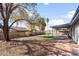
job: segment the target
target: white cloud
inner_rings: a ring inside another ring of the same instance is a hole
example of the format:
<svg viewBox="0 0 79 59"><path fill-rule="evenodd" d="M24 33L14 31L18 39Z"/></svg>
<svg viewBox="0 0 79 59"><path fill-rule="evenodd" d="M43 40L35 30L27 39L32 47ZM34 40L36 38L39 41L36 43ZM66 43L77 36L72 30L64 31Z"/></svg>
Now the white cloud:
<svg viewBox="0 0 79 59"><path fill-rule="evenodd" d="M62 19L55 19L57 20L52 20L48 22L53 25L57 25L64 24L64 20Z"/></svg>
<svg viewBox="0 0 79 59"><path fill-rule="evenodd" d="M44 5L48 5L50 3L44 3Z"/></svg>
<svg viewBox="0 0 79 59"><path fill-rule="evenodd" d="M59 25L60 25L65 23L63 19L53 19L49 21L46 27L46 30L51 30L50 26Z"/></svg>
<svg viewBox="0 0 79 59"><path fill-rule="evenodd" d="M75 10L71 10L73 11L69 11L67 14L60 16L63 18L72 18L75 12Z"/></svg>
<svg viewBox="0 0 79 59"><path fill-rule="evenodd" d="M67 17L72 18L75 12L74 9L73 11L69 11L67 15Z"/></svg>
<svg viewBox="0 0 79 59"><path fill-rule="evenodd" d="M65 23L63 19L53 19L52 21L51 19L47 25L51 26L56 25L64 24Z"/></svg>

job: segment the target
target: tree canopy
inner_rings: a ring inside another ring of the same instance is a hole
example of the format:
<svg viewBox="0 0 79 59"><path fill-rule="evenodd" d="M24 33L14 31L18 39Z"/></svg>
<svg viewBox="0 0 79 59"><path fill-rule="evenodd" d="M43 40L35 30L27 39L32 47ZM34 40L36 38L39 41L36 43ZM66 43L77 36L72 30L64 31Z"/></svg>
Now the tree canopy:
<svg viewBox="0 0 79 59"><path fill-rule="evenodd" d="M9 37L9 29L11 29L14 23L19 23L17 22L23 20L27 22L29 29L30 32L33 32L33 29L34 31L36 26L41 30L39 31L44 32L46 24L47 23L49 19L48 18L44 18L39 15L39 12L38 14L36 9L35 9L37 4L33 3L0 3L0 20L4 21L2 22L4 23L0 23L0 28L3 30L4 38L5 41L9 41L10 40ZM29 15L30 14L32 15Z"/></svg>

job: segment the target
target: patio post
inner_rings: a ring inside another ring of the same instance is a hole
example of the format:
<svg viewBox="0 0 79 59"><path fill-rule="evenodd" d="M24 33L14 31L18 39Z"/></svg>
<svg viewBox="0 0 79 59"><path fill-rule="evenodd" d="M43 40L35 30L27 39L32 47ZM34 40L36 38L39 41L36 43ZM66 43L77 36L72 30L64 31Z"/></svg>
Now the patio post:
<svg viewBox="0 0 79 59"><path fill-rule="evenodd" d="M52 29L52 37L53 35L53 27Z"/></svg>

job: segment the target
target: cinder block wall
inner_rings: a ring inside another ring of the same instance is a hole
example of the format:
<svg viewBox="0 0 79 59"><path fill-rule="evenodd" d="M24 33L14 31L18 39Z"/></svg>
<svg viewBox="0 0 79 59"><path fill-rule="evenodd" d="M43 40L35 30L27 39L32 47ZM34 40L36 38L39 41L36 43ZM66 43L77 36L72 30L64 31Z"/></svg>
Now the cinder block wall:
<svg viewBox="0 0 79 59"><path fill-rule="evenodd" d="M25 32L18 32L14 31L16 32L12 32L8 33L11 35L9 35L10 39L13 38L24 37L25 35L26 37ZM0 40L3 39L3 33L4 32L0 31Z"/></svg>

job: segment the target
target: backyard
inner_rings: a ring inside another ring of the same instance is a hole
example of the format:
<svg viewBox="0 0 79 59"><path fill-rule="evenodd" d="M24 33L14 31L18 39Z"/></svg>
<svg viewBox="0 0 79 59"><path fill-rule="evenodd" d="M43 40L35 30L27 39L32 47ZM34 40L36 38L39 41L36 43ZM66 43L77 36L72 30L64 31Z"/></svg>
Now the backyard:
<svg viewBox="0 0 79 59"><path fill-rule="evenodd" d="M78 34L79 34L79 31L78 30L79 28L76 29L78 33L72 31L72 29L74 29L76 27L72 28L74 26L70 27L71 26L71 24L64 24L66 20L67 21L67 19L69 20L68 16L66 19L65 18L60 17L61 15L60 14L67 14L67 12L69 12L71 16L72 15L69 11L66 10L66 9L69 9L72 5L74 6L73 4L70 4L70 7L69 8L68 7L65 9L65 8L62 9L62 7L63 5L60 4L57 4L57 8L55 7L56 5L50 4L50 5L48 5L50 8L47 7L46 9L44 6L47 6L47 5L43 5L43 4L37 4L37 3L0 3L0 56L79 56L79 45L78 45L78 40L79 40L78 38L79 38ZM57 10L58 9L58 6L61 6L61 8L59 7L59 9L62 9L62 12L61 12L61 10ZM53 25L59 25L59 24L62 24L62 26L53 26ZM66 13L64 11L67 11ZM59 18L62 18L62 19L59 19ZM69 22L66 22L66 23L69 23ZM67 5L65 4L66 7ZM42 6L43 8L40 7ZM53 7L54 9L52 9ZM55 11L54 13L53 11ZM57 14L59 12L59 14ZM57 15L59 15L58 17ZM65 25L63 26L63 24ZM74 39L73 39L74 36ZM52 5L50 6L50 5ZM37 8L38 7L38 9ZM74 10L72 9L72 10ZM41 11L39 12L39 11ZM49 12L49 11L51 11ZM45 12L43 13L43 12ZM64 15L64 16L66 16ZM56 16L54 17L54 16ZM76 17L74 16L74 17ZM56 18L54 19L54 18ZM72 21L72 22L74 22ZM61 29L61 28L63 28ZM77 34L75 35L75 34ZM69 38L69 37L71 37ZM69 5L68 5L69 6ZM54 8L55 7L55 8ZM76 8L76 7L75 7ZM56 8L56 9L55 8ZM55 10L54 10L55 9ZM63 13L62 13L63 12ZM44 14L44 15L43 15ZM58 19L57 19L58 18ZM52 26L51 26L52 25ZM64 28L64 29L63 29Z"/></svg>
<svg viewBox="0 0 79 59"><path fill-rule="evenodd" d="M19 56L19 55L23 56L27 55L34 56L68 56L75 55L79 55L77 52L79 52L79 51L74 51L77 50L79 47L79 46L72 41L72 40L65 37L62 37L62 39L56 39L56 40L51 37L52 38L49 38L45 35L39 35L37 36L27 37L19 38L11 39L11 41L9 42L4 42L0 41L0 55L4 55L5 57L5 55L9 56L7 55L11 56L9 55L14 56ZM43 37L40 37L41 36Z"/></svg>

